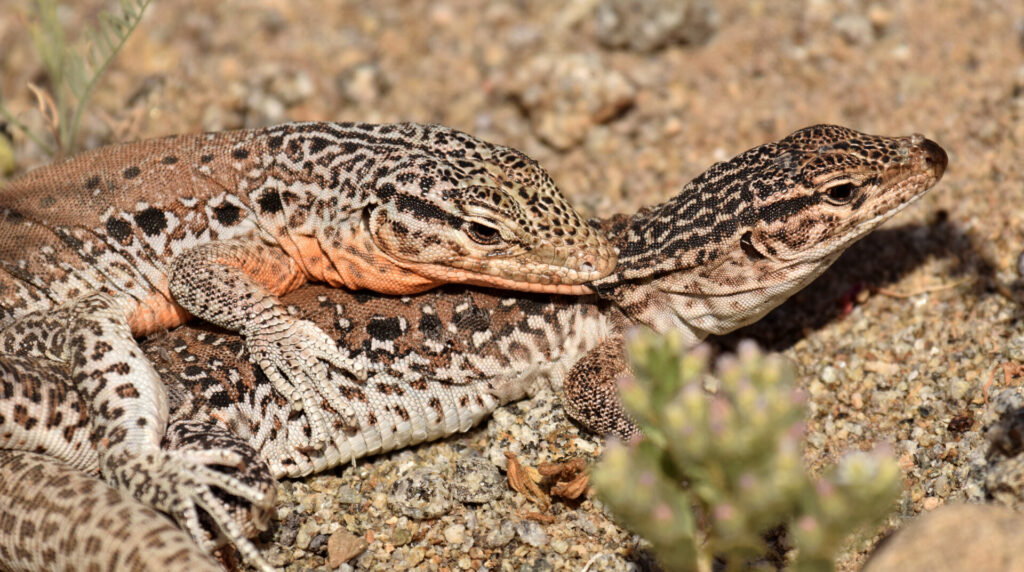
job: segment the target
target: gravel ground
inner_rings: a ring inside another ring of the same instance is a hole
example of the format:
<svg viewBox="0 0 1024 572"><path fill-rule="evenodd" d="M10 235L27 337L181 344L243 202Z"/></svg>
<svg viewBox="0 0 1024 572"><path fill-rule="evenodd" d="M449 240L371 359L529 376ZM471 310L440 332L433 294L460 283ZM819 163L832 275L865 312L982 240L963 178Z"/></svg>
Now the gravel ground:
<svg viewBox="0 0 1024 572"><path fill-rule="evenodd" d="M982 429L999 416L993 407L1016 399L1024 358L1017 262L1024 238L1020 208L1024 183L1024 4L1017 0L745 2L636 2L605 0L540 1L486 4L467 0L340 2L305 0L158 0L102 83L83 125L86 146L179 132L258 126L288 120L423 121L447 124L523 150L541 162L582 212L603 215L661 201L713 162L813 123L832 122L883 135L921 133L943 144L951 159L945 178L931 194L854 247L824 276L758 324L714 343L728 349L745 336L798 362L801 386L812 396L805 460L817 472L844 452L889 442L905 473L905 491L885 531L950 501L982 498L986 445ZM599 452L599 442L567 422L554 396L543 394L504 410L489 423L461 437L366 461L315 477L282 483L279 521L266 549L274 562L293 570L326 567L329 555L367 547L348 564L358 569L445 568L621 570L649 564L636 538L616 527L593 501L556 503L545 513L502 484L505 450L516 451L524 465ZM27 0L7 0L0 21L0 91L11 110L38 126L26 83L43 81L27 27ZM109 2L79 0L59 14L72 32ZM840 569L857 569L881 534L857 541L839 560ZM30 142L15 138L16 164L21 170L46 160ZM445 490L452 482L474 482L471 492Z"/></svg>

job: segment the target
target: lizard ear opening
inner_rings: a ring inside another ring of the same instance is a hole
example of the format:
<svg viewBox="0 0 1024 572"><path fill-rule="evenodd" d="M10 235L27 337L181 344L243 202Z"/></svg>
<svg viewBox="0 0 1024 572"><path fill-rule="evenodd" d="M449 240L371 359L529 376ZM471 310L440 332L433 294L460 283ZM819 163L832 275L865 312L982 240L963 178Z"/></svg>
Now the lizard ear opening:
<svg viewBox="0 0 1024 572"><path fill-rule="evenodd" d="M740 243L741 249L750 260L763 260L767 258L764 254L759 251L753 244L752 239L752 231L748 230L741 236Z"/></svg>

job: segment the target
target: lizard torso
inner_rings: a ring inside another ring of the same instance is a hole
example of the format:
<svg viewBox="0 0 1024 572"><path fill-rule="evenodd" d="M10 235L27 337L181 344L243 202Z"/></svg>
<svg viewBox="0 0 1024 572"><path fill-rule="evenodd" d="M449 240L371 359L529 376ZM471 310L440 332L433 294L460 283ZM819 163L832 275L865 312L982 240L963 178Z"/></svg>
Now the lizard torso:
<svg viewBox="0 0 1024 572"><path fill-rule="evenodd" d="M248 359L244 343L223 331L183 327L146 343L143 348L165 378L176 380L170 393L173 415L185 419L214 419L245 439L267 459L275 476L301 476L361 457L468 430L503 403L524 397L543 385L559 388L566 373L581 356L614 332L614 310L594 297L543 297L537 294L506 297L495 291L450 287L412 296L370 296L311 285L288 295L284 300L305 318L317 323L357 360L367 365L369 376L363 384L334 373L331 378L355 410L355 428L342 429L341 419L334 418L333 440L322 450L310 451L287 446L289 433L309 431L304 417L291 410L285 401L270 389Z"/></svg>
<svg viewBox="0 0 1024 572"><path fill-rule="evenodd" d="M441 126L306 123L281 125L260 130L177 136L103 148L31 172L0 190L0 324L27 312L47 308L96 289L117 293L125 302L134 334L143 334L181 324L187 315L168 290L169 261L198 244L250 236L283 249L296 264L295 272L271 281L273 294L283 294L308 279L339 286L397 293L417 292L445 282L465 282L517 289L584 292L578 285L610 272L615 258L603 238L591 231L565 202L545 173L524 155Z"/></svg>

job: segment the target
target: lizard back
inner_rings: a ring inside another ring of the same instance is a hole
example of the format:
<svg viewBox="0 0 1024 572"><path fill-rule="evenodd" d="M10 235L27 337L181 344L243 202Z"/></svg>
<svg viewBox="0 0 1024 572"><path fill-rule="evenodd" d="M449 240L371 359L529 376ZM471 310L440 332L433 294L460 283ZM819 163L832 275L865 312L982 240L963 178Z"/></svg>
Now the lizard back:
<svg viewBox="0 0 1024 572"><path fill-rule="evenodd" d="M179 312L167 289L166 264L173 256L198 243L250 234L256 229L255 221L229 185L234 166L226 164L225 153L217 151L232 144L232 137L194 135L170 137L98 149L31 172L0 190L0 321L6 322L32 310L46 309L93 290L126 295L143 308L150 308L155 322L170 325L179 324L183 315L163 315Z"/></svg>

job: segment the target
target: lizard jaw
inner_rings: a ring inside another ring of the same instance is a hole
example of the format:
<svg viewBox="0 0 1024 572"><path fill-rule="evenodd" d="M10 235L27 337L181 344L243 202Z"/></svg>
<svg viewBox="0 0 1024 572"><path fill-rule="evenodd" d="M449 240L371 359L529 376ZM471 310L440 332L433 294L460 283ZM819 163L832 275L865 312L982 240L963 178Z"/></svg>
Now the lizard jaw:
<svg viewBox="0 0 1024 572"><path fill-rule="evenodd" d="M576 296L594 294L595 290L586 284L563 284L525 281L491 275L460 268L455 268L438 265L418 265L408 269L419 275L436 281L440 283L456 283L526 292ZM543 275L539 275L541 280L547 279Z"/></svg>

